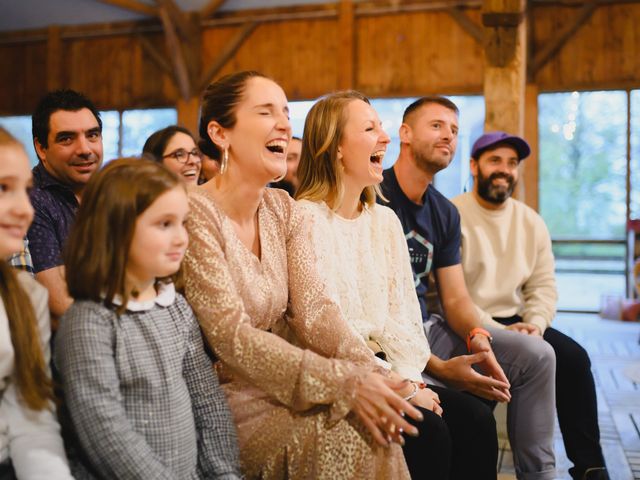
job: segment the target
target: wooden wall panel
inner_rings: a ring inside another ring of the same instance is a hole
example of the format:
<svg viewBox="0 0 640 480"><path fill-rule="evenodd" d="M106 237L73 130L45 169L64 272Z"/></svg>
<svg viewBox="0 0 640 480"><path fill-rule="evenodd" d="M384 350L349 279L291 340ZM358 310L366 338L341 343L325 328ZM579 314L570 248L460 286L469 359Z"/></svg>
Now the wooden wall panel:
<svg viewBox="0 0 640 480"><path fill-rule="evenodd" d="M357 24L356 59L357 65L356 86L370 96L409 96L442 93L478 93L482 92L483 72L483 47L463 30L448 13L436 12L419 13L378 16L358 19ZM466 12L479 25L480 14L479 10Z"/></svg>
<svg viewBox="0 0 640 480"><path fill-rule="evenodd" d="M136 108L174 104L175 92L168 80L150 60L142 57L142 50L136 37L132 36L117 36L104 38L76 40L70 43L63 59L67 65L63 70L63 82L65 86L81 91L87 95L101 108L117 109ZM162 38L158 37L154 43L163 50Z"/></svg>
<svg viewBox="0 0 640 480"><path fill-rule="evenodd" d="M409 96L433 93L481 93L484 72L482 47L448 13L431 11L367 16L355 15L355 87L372 96ZM176 105L177 92L169 75L164 73L143 51L136 34L79 38L81 27L61 27L62 45L60 57L62 85L84 91L103 109L121 109ZM609 88L640 88L640 30L636 24L640 16L640 1L598 7L590 18L533 79L540 91ZM337 18L285 20L260 24L219 75L242 69L258 69L282 84L290 100L311 99L338 88L340 35ZM29 34L0 34L0 115L30 113L38 99L46 92L47 31ZM557 6L536 6L533 10L533 46L539 50L578 12L577 8ZM239 25L204 29L202 54L205 69L213 62L219 52L239 30ZM146 36L162 53L165 49L163 34L156 33ZM480 9L467 9L464 13L480 26ZM1 43L6 39L23 38L30 35L29 43Z"/></svg>
<svg viewBox="0 0 640 480"><path fill-rule="evenodd" d="M30 114L47 86L46 71L46 42L17 45L6 45L0 46L0 115L15 115Z"/></svg>
<svg viewBox="0 0 640 480"><path fill-rule="evenodd" d="M337 56L337 22L333 20L318 20L310 21L297 20L284 22L268 23L259 26L242 46L235 57L227 63L221 71L220 76L240 70L254 69L272 77L283 87L289 99L294 100L314 98L336 88L338 67ZM239 29L230 27L218 28L206 30L203 36L203 48L204 70L213 62L217 54Z"/></svg>
<svg viewBox="0 0 640 480"><path fill-rule="evenodd" d="M541 91L557 90L640 87L640 31L637 27L637 23L640 18L640 3L599 6L591 17L545 66L538 72L535 79ZM551 39L556 31L573 19L578 9L566 7L536 7L534 11L535 19L534 47L539 48Z"/></svg>

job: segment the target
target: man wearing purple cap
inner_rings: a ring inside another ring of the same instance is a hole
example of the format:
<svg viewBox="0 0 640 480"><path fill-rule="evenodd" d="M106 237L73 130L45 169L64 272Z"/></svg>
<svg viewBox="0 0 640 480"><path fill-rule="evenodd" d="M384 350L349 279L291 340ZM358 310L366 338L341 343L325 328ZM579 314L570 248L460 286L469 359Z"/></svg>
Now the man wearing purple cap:
<svg viewBox="0 0 640 480"><path fill-rule="evenodd" d="M556 311L557 295L550 235L542 218L532 209L511 197L519 176L518 163L530 154L529 145L522 138L501 132L491 132L481 136L472 147L470 170L474 180L473 191L452 199L461 216L462 242L462 265L466 284L484 326L501 328L544 339L552 346L556 354L556 406L567 455L575 466L569 471L574 479L608 479L600 445L595 386L587 352L571 338L550 327Z"/></svg>
<svg viewBox="0 0 640 480"><path fill-rule="evenodd" d="M556 478L553 441L555 399L555 356L553 350L546 342L504 329L484 327L465 285L460 256L461 242L460 217L455 206L431 185L435 174L448 166L455 154L458 129L458 108L445 97L424 97L412 103L405 111L400 131L400 154L394 166L384 172L382 191L387 200L386 204L396 212L405 232L425 329L432 353L424 373L425 379L429 384L442 385L465 391L486 400L507 402L508 419L507 426L514 457L517 478L521 480L550 480ZM437 296L442 308L427 303L427 297L434 297L435 290L429 280L432 276L437 284ZM485 440L479 440L467 448L457 448L463 457ZM485 479L489 476L474 475L462 478ZM477 403L482 403L479 399L466 395ZM443 404L443 411L447 414L447 406Z"/></svg>

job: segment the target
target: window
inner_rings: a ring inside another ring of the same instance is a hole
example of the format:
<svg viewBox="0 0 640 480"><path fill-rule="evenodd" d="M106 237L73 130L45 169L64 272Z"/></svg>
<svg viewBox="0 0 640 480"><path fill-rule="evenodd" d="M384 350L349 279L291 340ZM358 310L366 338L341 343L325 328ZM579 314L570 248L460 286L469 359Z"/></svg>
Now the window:
<svg viewBox="0 0 640 480"><path fill-rule="evenodd" d="M177 113L175 109L153 109L151 110L131 110L122 112L122 128L121 149L120 156L135 156L140 155L145 142L150 135L156 131L167 126L177 123ZM198 132L192 132L194 135Z"/></svg>
<svg viewBox="0 0 640 480"><path fill-rule="evenodd" d="M155 131L177 122L177 111L172 108L160 109L130 110L121 112L117 111L101 111L100 115L103 123L103 155L105 163L115 158L126 156L139 156L146 139ZM33 147L31 128L31 115L27 116L18 116L0 117L0 124L20 140L24 145L33 167L39 162Z"/></svg>
<svg viewBox="0 0 640 480"><path fill-rule="evenodd" d="M630 120L631 128L631 182L630 215L632 219L640 219L640 90L631 91L630 97L631 105L631 116Z"/></svg>
<svg viewBox="0 0 640 480"><path fill-rule="evenodd" d="M148 137L156 131L170 125L177 123L177 111L172 108L160 109L130 110L121 112L115 111L109 111L101 112L101 117L103 121L103 134L104 156L105 163L115 158L133 156L139 156Z"/></svg>
<svg viewBox="0 0 640 480"><path fill-rule="evenodd" d="M482 134L484 118L484 102L482 96L451 96L450 98L458 107L460 111L460 130L456 155L448 168L437 174L434 183L440 192L449 198L453 197L463 192L468 183L469 173L469 167L468 162L473 141ZM371 104L378 114L381 120L383 128L391 139L383 163L384 168L391 167L399 155L400 145L398 133L404 111L416 98L395 98L393 99L371 99ZM289 102L293 135L302 137L305 117L316 101L305 101L301 102Z"/></svg>
<svg viewBox="0 0 640 480"><path fill-rule="evenodd" d="M625 231L627 220L626 201L627 135L627 104L629 97L626 91L600 91L545 94L539 95L540 185L540 211L550 231L554 244L559 295L558 309L598 311L602 299L610 295L624 296L625 290Z"/></svg>
<svg viewBox="0 0 640 480"><path fill-rule="evenodd" d="M30 160L31 166L35 166L39 162L33 146L32 137L32 129L31 116L9 116L7 117L0 117L0 126L2 126L20 141L24 146Z"/></svg>

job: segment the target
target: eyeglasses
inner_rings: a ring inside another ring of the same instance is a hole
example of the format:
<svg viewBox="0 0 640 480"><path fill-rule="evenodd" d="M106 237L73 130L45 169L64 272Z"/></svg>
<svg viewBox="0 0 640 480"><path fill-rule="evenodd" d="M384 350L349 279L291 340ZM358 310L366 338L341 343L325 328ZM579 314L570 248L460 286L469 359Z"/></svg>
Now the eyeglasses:
<svg viewBox="0 0 640 480"><path fill-rule="evenodd" d="M197 162L201 162L202 158L201 152L197 149L193 149L192 151L188 151L184 149L180 148L180 149L165 155L164 154L162 158L172 157L180 163L185 164L188 162L190 156L193 156Z"/></svg>

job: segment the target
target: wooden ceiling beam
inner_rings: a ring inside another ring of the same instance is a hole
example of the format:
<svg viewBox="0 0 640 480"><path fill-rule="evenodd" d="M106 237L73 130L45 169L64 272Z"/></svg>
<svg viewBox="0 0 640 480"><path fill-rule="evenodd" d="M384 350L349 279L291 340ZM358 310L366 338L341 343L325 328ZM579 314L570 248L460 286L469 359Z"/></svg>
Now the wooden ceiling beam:
<svg viewBox="0 0 640 480"><path fill-rule="evenodd" d="M165 9L169 16L178 34L186 42L192 42L195 37L199 39L200 31L194 31L193 25L190 21L186 13L179 8L173 0L156 0L161 9Z"/></svg>
<svg viewBox="0 0 640 480"><path fill-rule="evenodd" d="M205 18L214 15L225 2L227 0L210 0L205 6L200 9L200 13L201 17Z"/></svg>
<svg viewBox="0 0 640 480"><path fill-rule="evenodd" d="M167 49L173 64L176 83L181 96L186 102L191 96L191 85L188 70L177 33L168 9L164 6L161 6L159 11L164 30Z"/></svg>
<svg viewBox="0 0 640 480"><path fill-rule="evenodd" d="M585 4L576 15L574 21L565 25L557 33L552 39L548 41L546 45L535 54L533 60L531 67L531 72L533 76L545 65L566 43L577 31L581 27L582 27L591 16L597 7L597 2L593 0Z"/></svg>
<svg viewBox="0 0 640 480"><path fill-rule="evenodd" d="M483 32L482 27L475 22L463 12L463 10L459 7L452 7L447 9L447 13L456 21L461 28L479 43L482 44L483 42Z"/></svg>
<svg viewBox="0 0 640 480"><path fill-rule="evenodd" d="M237 52L242 45L246 40L258 26L258 22L248 22L236 34L232 40L226 44L225 48L221 51L215 61L207 71L201 76L199 84L199 91L203 91L225 65Z"/></svg>
<svg viewBox="0 0 640 480"><path fill-rule="evenodd" d="M158 8L152 5L147 4L136 0L97 0L102 3L110 5L115 6L137 13L145 15L153 16L158 17Z"/></svg>

